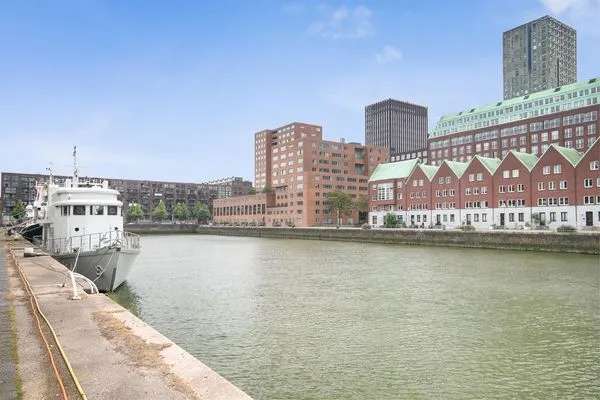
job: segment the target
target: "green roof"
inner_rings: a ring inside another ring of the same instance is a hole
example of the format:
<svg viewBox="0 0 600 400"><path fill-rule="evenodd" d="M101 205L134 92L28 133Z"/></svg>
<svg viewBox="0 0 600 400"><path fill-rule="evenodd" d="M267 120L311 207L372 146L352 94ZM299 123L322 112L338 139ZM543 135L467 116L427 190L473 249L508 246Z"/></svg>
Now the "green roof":
<svg viewBox="0 0 600 400"><path fill-rule="evenodd" d="M423 164L419 164L419 168L421 168L429 180L431 181L431 180L437 171L439 167L437 166L427 165Z"/></svg>
<svg viewBox="0 0 600 400"><path fill-rule="evenodd" d="M574 166L576 166L579 161L582 157L582 156L577 150L560 146L553 144L549 147L553 147L561 154Z"/></svg>
<svg viewBox="0 0 600 400"><path fill-rule="evenodd" d="M573 103L590 104L600 104L600 78L593 78L584 81L545 90L501 101L478 107L474 107L460 112L442 116L428 136L433 137L438 137L454 133L494 126L501 124L522 120L548 114L548 109L552 108L559 111L564 111L580 107Z"/></svg>
<svg viewBox="0 0 600 400"><path fill-rule="evenodd" d="M404 178L408 177L414 168L420 161L417 159L410 160L406 160L397 162L379 164L375 169L369 179L369 181L378 181L383 180Z"/></svg>
<svg viewBox="0 0 600 400"><path fill-rule="evenodd" d="M501 159L495 158L484 157L477 155L475 155L474 159L478 159L490 173L490 174L494 174L501 162Z"/></svg>
<svg viewBox="0 0 600 400"><path fill-rule="evenodd" d="M453 161L449 160L445 160L444 163L448 165L448 166L453 172L456 176L460 178L463 175L469 164L470 163L464 162Z"/></svg>
<svg viewBox="0 0 600 400"><path fill-rule="evenodd" d="M514 151L516 150L511 150L510 153L511 153L528 168L529 171L531 171L537 162L538 160L537 156L534 154L522 152Z"/></svg>

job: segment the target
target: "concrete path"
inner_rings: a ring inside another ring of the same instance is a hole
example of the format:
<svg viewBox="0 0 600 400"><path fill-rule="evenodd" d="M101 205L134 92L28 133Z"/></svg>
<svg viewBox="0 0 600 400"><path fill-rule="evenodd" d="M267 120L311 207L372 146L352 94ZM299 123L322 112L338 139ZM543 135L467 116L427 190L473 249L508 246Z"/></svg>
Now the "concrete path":
<svg viewBox="0 0 600 400"><path fill-rule="evenodd" d="M49 256L27 258L19 257L18 261L40 303L40 307L53 326L88 399L181 399L230 400L248 400L250 397L164 336L104 295L82 295L82 300L70 300L71 289L58 286L65 278L66 268ZM40 398L29 395L32 388L23 387L25 398ZM26 351L19 345L19 351ZM24 383L28 377L22 376Z"/></svg>

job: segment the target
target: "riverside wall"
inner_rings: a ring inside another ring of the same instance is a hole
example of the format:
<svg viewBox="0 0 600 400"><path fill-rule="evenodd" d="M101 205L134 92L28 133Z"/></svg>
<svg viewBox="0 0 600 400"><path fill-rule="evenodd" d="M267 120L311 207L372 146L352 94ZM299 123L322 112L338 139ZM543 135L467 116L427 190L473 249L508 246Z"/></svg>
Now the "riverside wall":
<svg viewBox="0 0 600 400"><path fill-rule="evenodd" d="M191 233L230 236L241 236L270 238L348 241L390 244L419 245L516 250L531 251L562 252L589 254L600 254L600 232L587 232L565 233L538 231L472 231L421 229L390 229L326 228L281 228L259 227L224 227L187 225L184 229L181 225L172 225L162 224L158 225L147 224L143 225L129 225L125 228L131 232L144 234Z"/></svg>

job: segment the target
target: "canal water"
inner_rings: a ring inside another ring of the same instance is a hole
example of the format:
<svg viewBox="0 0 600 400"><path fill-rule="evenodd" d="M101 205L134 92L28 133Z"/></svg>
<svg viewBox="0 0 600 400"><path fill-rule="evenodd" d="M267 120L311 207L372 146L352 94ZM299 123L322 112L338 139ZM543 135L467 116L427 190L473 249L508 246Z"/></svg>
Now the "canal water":
<svg viewBox="0 0 600 400"><path fill-rule="evenodd" d="M118 301L256 399L432 399L597 398L600 388L600 259L595 256L315 241L191 235L143 236L143 250L127 284L114 295Z"/></svg>

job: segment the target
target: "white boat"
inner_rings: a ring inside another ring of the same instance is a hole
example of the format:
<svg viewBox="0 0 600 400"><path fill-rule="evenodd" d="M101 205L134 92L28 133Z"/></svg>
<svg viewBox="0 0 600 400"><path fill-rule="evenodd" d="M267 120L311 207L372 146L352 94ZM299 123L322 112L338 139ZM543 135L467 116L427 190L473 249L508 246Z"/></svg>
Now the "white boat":
<svg viewBox="0 0 600 400"><path fill-rule="evenodd" d="M72 179L66 179L63 185L54 184L51 172L49 182L36 186L37 192L31 227L38 225L41 229L41 236L34 237L33 241L53 257L73 271L83 275L95 283L101 292L113 291L125 282L135 260L140 251L140 236L123 231L122 202L118 200L119 192L108 188L108 182L84 182L79 179L75 148L74 153L74 171ZM39 230L29 228L33 233Z"/></svg>

